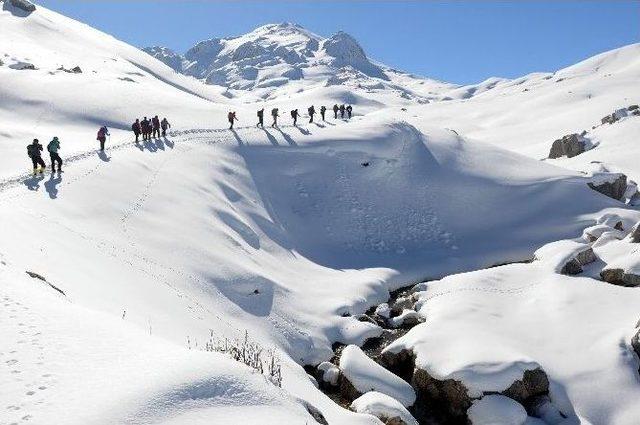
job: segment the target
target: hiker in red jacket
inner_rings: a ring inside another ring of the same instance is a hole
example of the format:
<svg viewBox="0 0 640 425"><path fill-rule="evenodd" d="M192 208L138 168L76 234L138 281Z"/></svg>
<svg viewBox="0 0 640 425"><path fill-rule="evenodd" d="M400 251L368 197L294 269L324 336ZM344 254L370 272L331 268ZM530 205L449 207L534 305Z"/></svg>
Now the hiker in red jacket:
<svg viewBox="0 0 640 425"><path fill-rule="evenodd" d="M106 126L104 126L99 129L97 136L97 139L100 143L100 151L104 151L105 147L106 137L110 135Z"/></svg>

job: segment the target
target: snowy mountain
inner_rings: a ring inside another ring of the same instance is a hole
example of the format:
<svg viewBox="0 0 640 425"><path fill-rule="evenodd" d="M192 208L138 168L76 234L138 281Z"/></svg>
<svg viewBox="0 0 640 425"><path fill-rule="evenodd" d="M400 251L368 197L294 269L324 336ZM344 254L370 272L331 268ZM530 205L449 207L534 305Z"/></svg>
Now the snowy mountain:
<svg viewBox="0 0 640 425"><path fill-rule="evenodd" d="M166 64L176 71L202 80L208 84L219 85L232 89L236 96L246 95L245 90L262 98L273 98L320 86L343 85L358 91L380 90L385 89L404 97L426 102L436 94L423 90L411 90L404 88L399 79L411 79L434 90L456 87L432 80L417 78L391 69L370 60L356 40L346 32L339 32L326 39L314 34L295 24L283 23L262 26L247 34L238 37L209 39L198 43L182 55L163 47L150 47L143 50Z"/></svg>
<svg viewBox="0 0 640 425"><path fill-rule="evenodd" d="M204 41L182 56L161 47L148 51L172 67L106 34L41 7L26 11L24 0L4 0L0 9L0 217L0 423L75 424L417 424L456 423L537 425L550 424L636 425L639 414L640 213L638 203L640 109L640 45L625 46L553 73L537 73L511 80L497 78L465 87L411 76L369 60L356 41L342 32L325 40L291 24L269 25L241 37ZM60 137L64 173L33 174L24 146L37 136L45 145L54 135ZM289 109L352 103L354 118L290 122ZM135 143L129 129L134 119L159 114L174 124L167 135ZM256 108L281 109L280 127L255 127ZM96 151L96 130L105 123L112 131L105 152ZM227 130L226 112L236 111L240 120L233 131ZM567 148L550 160L552 146Z"/></svg>

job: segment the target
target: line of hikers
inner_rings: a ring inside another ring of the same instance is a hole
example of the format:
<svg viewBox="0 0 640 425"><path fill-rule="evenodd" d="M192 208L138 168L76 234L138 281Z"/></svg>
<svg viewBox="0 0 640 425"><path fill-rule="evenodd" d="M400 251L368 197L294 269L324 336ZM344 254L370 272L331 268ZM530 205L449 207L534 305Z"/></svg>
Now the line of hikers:
<svg viewBox="0 0 640 425"><path fill-rule="evenodd" d="M33 165L33 171L34 175L38 173L43 173L46 165L42 157L43 146L40 144L38 139L34 139L32 144L27 145L27 153L31 160ZM47 145L47 151L50 153L52 173L56 173L56 163L58 166L58 173L62 173L62 160L58 153L61 147L58 137L54 137Z"/></svg>
<svg viewBox="0 0 640 425"><path fill-rule="evenodd" d="M149 120L146 116L141 122L138 118L133 124L131 128L134 133L136 144L139 140L139 137L142 133L143 141L151 140L151 138L159 138L161 134L164 137L168 128L172 127L166 118L163 118L160 122L158 115L157 115ZM161 129L163 133L159 133Z"/></svg>
<svg viewBox="0 0 640 425"><path fill-rule="evenodd" d="M343 104L339 106L336 103L333 107L334 119L338 119L338 113L340 113L341 118L344 119L346 114L349 120L351 118L353 109L351 105L346 106ZM279 109L274 107L271 111L271 115L273 119L272 128L278 127ZM257 111L258 122L256 126L264 129L264 108ZM235 110L228 113L228 120L230 125L229 129L233 129L234 122L238 120ZM309 123L313 123L314 117L316 113L315 107L312 104L307 110L309 118ZM293 121L293 125L297 126L297 121L300 115L298 109L290 110L290 114ZM326 113L327 109L324 105L320 107L320 112L322 121L326 121Z"/></svg>

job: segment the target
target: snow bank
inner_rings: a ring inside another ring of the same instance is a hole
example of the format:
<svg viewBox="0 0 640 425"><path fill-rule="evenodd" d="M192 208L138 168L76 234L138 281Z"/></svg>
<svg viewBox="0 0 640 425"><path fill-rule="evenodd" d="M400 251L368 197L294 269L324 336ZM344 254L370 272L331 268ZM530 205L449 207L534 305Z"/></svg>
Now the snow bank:
<svg viewBox="0 0 640 425"><path fill-rule="evenodd" d="M412 406L416 398L415 393L411 385L378 364L371 359L358 347L354 345L348 345L343 351L341 356L339 365L344 377L355 388L358 393L363 394L373 390L387 395L398 401L404 406Z"/></svg>
<svg viewBox="0 0 640 425"><path fill-rule="evenodd" d="M472 425L523 425L527 419L527 413L523 406L511 399L507 397L499 395L488 395L479 400L474 401L472 406L468 412L469 419Z"/></svg>

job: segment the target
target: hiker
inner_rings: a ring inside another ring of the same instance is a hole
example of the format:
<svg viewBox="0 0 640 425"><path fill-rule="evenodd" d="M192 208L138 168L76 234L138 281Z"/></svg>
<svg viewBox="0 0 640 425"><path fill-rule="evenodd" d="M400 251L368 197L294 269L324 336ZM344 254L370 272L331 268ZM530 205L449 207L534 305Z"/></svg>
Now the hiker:
<svg viewBox="0 0 640 425"><path fill-rule="evenodd" d="M259 110L258 109L257 114L258 120L257 127L264 128L264 108L263 108Z"/></svg>
<svg viewBox="0 0 640 425"><path fill-rule="evenodd" d="M346 111L348 115L348 119L351 119L352 115L352 107L353 106L349 105L346 107Z"/></svg>
<svg viewBox="0 0 640 425"><path fill-rule="evenodd" d="M279 117L278 108L273 108L271 112L271 114L273 118L273 122L271 126L272 127L277 127L277 118Z"/></svg>
<svg viewBox="0 0 640 425"><path fill-rule="evenodd" d="M322 105L320 109L321 117L323 122L326 121L325 118L325 116L327 108L323 105Z"/></svg>
<svg viewBox="0 0 640 425"><path fill-rule="evenodd" d="M106 137L110 135L106 126L102 126L99 130L97 136L97 140L100 141L100 151L104 151L105 147Z"/></svg>
<svg viewBox="0 0 640 425"><path fill-rule="evenodd" d="M145 116L141 123L141 131L143 136L143 140L147 140L150 133L149 129L150 127L150 123L146 116Z"/></svg>
<svg viewBox="0 0 640 425"><path fill-rule="evenodd" d="M38 172L42 173L46 167L46 165L41 157L41 153L40 153L43 149L42 145L40 145L38 139L34 139L32 144L27 146L27 152L32 161L33 167L33 173L35 176ZM38 170L38 166L41 166L40 170Z"/></svg>
<svg viewBox="0 0 640 425"><path fill-rule="evenodd" d="M340 109L341 118L344 119L345 111L345 106L346 105L342 104L339 109Z"/></svg>
<svg viewBox="0 0 640 425"><path fill-rule="evenodd" d="M334 104L333 109L334 115L334 119L337 119L338 118L338 114L339 108L337 104Z"/></svg>
<svg viewBox="0 0 640 425"><path fill-rule="evenodd" d="M310 118L310 119L309 123L313 123L313 118L315 113L315 109L313 105L308 108L308 114Z"/></svg>
<svg viewBox="0 0 640 425"><path fill-rule="evenodd" d="M159 138L160 136L160 121L157 115L156 116L152 118L152 137L155 138Z"/></svg>
<svg viewBox="0 0 640 425"><path fill-rule="evenodd" d="M291 111L291 116L293 120L293 125L296 126L297 124L297 119L299 115L298 109L296 109Z"/></svg>
<svg viewBox="0 0 640 425"><path fill-rule="evenodd" d="M54 137L48 144L47 149L50 155L51 161L52 173L56 173L56 162L58 165L58 173L62 172L61 168L62 166L62 160L57 152L60 150L60 142L58 137Z"/></svg>
<svg viewBox="0 0 640 425"><path fill-rule="evenodd" d="M228 120L230 124L230 125L229 129L232 130L233 129L234 121L238 121L235 111L228 113Z"/></svg>
<svg viewBox="0 0 640 425"><path fill-rule="evenodd" d="M132 124L132 130L134 133L136 139L135 140L136 143L140 142L139 141L139 136L142 132L142 127L140 122L139 119L135 119L137 120Z"/></svg>
<svg viewBox="0 0 640 425"><path fill-rule="evenodd" d="M171 125L165 117L160 123L162 131L162 136L164 137L166 136L166 132L168 128L171 128Z"/></svg>

